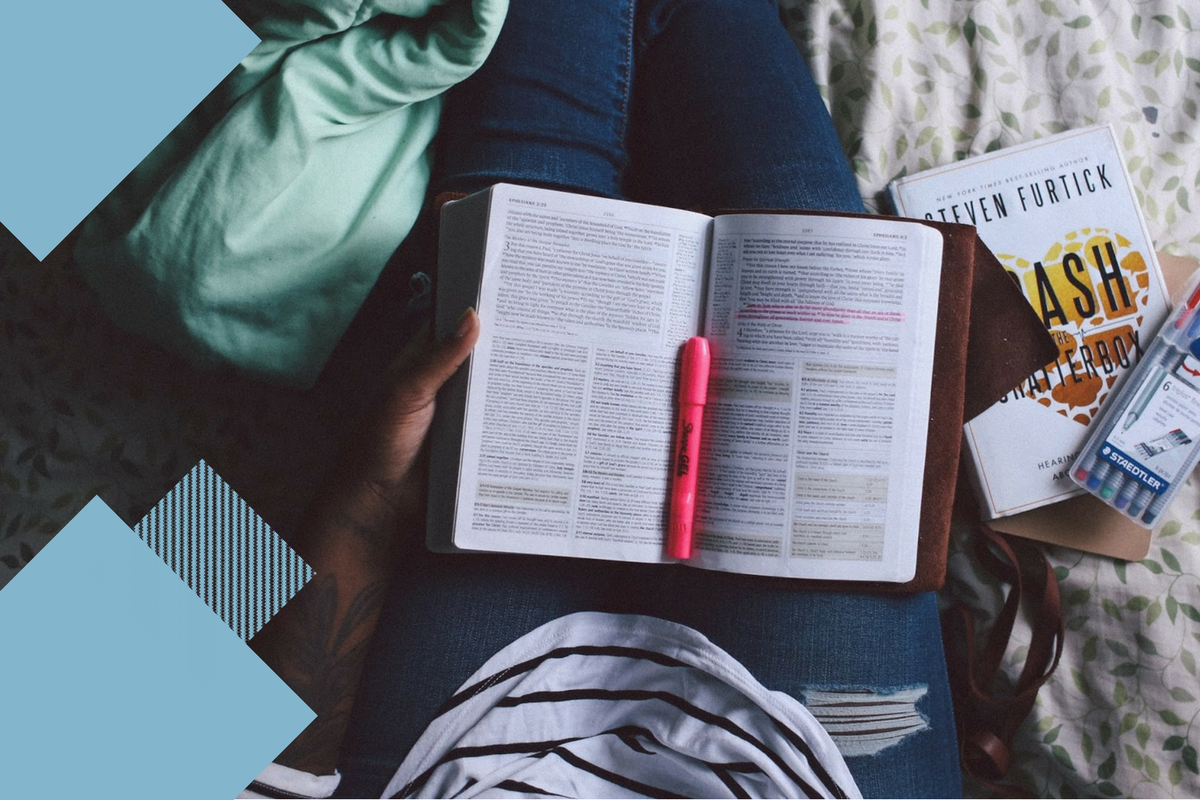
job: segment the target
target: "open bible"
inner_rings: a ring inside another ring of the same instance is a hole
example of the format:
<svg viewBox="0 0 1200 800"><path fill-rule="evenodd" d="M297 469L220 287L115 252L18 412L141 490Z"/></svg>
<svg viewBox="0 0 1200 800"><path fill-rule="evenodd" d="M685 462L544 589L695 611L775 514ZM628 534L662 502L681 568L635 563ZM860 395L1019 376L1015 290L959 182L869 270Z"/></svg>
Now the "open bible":
<svg viewBox="0 0 1200 800"><path fill-rule="evenodd" d="M429 510L429 547L657 562L668 561L664 548L670 485L670 455L680 347L693 334L709 337L714 354L702 441L694 566L753 574L835 580L905 582L916 570L944 234L921 221L813 213L703 214L546 190L500 184L442 207L436 317L439 335L448 335L467 306L477 307L484 329L472 357L441 395L434 427Z"/></svg>

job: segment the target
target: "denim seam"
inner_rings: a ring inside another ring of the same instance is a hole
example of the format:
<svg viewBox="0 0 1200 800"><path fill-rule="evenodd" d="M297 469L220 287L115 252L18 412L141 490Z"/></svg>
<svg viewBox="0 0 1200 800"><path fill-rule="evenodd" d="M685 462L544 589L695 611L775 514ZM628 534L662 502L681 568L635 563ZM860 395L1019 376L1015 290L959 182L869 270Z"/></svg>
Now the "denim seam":
<svg viewBox="0 0 1200 800"><path fill-rule="evenodd" d="M635 31L635 23L634 0L627 0L625 7L627 18L627 25L626 46L624 50L623 78L622 85L618 88L621 97L620 120L617 135L620 142L625 142L628 129L631 105L631 96L633 81L633 58Z"/></svg>

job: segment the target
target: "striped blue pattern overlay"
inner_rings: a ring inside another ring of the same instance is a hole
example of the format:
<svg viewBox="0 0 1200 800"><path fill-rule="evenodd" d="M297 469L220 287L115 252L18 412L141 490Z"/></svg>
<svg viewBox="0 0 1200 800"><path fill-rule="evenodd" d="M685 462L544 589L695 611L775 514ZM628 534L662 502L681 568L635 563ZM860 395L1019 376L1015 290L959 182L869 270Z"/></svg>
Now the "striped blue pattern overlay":
<svg viewBox="0 0 1200 800"><path fill-rule="evenodd" d="M136 533L241 638L248 641L313 575L313 571L203 460L135 527Z"/></svg>

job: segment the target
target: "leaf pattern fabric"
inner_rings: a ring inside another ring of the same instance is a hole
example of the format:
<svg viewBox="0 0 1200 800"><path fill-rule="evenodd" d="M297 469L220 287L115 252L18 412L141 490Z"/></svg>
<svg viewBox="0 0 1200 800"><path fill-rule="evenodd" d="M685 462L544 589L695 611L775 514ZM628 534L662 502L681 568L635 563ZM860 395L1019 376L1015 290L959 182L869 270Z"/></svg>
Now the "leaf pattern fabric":
<svg viewBox="0 0 1200 800"><path fill-rule="evenodd" d="M1157 0L1135 3L1066 0L780 0L784 23L814 72L870 209L887 211L882 192L891 179L1053 133L1099 122L1113 123L1157 250L1200 257L1200 147L1197 143L1197 102L1200 97L1200 3ZM1062 548L1049 548L1062 586L1068 632L1063 660L1016 739L1014 779L1038 797L1200 796L1200 678L1200 489L1192 479L1175 501L1144 562L1127 564ZM982 609L983 624L994 618L1003 599L998 588L976 569L965 545L967 531L956 531L947 596L961 598ZM1028 644L1028 631L1018 631L1007 658L1014 680Z"/></svg>
<svg viewBox="0 0 1200 800"><path fill-rule="evenodd" d="M380 386L386 367L414 329L403 321L411 293L405 276L386 272L339 348L339 356L311 390L303 393L268 385L230 371L202 371L113 325L71 261L72 238L39 264L4 227L0 231L0 590L93 496L99 496L132 528L202 459L212 466L265 522L286 539L296 528L308 498L325 475L347 433Z"/></svg>

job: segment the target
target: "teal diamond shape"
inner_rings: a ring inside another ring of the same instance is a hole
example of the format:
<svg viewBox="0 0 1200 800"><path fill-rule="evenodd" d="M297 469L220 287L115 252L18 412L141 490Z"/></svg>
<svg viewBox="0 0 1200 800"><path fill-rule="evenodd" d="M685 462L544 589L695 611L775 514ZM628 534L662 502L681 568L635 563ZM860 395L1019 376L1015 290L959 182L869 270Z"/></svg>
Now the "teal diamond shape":
<svg viewBox="0 0 1200 800"><path fill-rule="evenodd" d="M0 631L5 632L0 681L6 695L0 719L0 798L45 798L85 796L89 798L234 798L315 717L311 711L100 499L93 499L0 593Z"/></svg>
<svg viewBox="0 0 1200 800"><path fill-rule="evenodd" d="M65 0L51 4L32 2L6 3L0 28L0 222L39 259L44 258L258 43L257 37L219 0Z"/></svg>
<svg viewBox="0 0 1200 800"><path fill-rule="evenodd" d="M133 530L219 616L243 639L248 641L312 578L313 570L240 498L210 466L201 460Z"/></svg>

